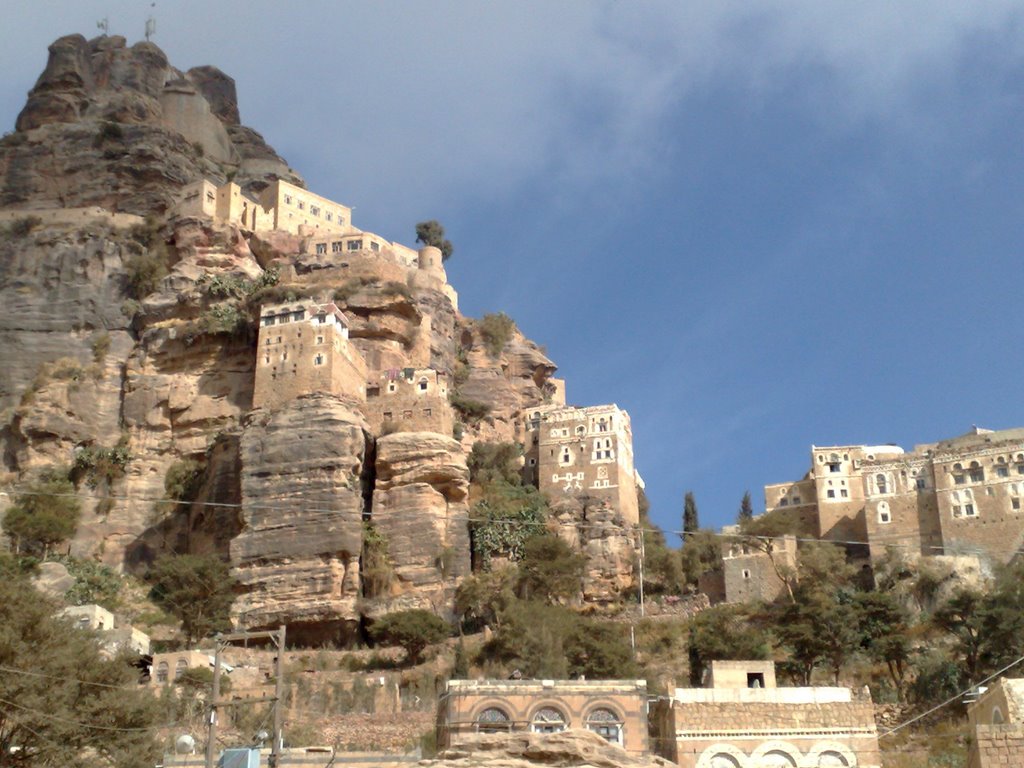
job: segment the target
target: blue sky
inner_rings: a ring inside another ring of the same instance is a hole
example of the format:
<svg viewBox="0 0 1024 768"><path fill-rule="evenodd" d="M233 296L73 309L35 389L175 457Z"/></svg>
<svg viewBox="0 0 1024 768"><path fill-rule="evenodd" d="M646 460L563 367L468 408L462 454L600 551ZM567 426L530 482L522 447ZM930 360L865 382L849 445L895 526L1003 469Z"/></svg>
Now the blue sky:
<svg viewBox="0 0 1024 768"><path fill-rule="evenodd" d="M157 41L178 68L214 63L237 80L243 122L257 129L320 193L356 207L355 224L408 244L417 220L438 218L457 248L448 270L467 315L504 310L559 363L572 403L616 403L632 414L637 464L647 482L655 522L678 529L684 490L694 490L704 526L730 523L746 488L760 507L762 485L797 478L808 468L810 444L895 442L907 447L965 432L973 424L995 428L1024 425L1022 335L1024 278L1024 8L1014 2L679 2L302 2L108 2L92 7L56 0L31 6L0 1L5 19L0 108L4 130L9 130L56 37L73 31L92 36L97 18L108 16L112 33L140 39L147 12L157 16Z"/></svg>

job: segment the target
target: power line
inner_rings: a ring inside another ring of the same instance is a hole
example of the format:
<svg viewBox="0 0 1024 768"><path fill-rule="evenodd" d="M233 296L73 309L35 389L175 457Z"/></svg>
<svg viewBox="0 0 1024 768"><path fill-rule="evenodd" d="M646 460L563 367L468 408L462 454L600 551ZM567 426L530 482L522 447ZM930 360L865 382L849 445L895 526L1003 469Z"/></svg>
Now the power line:
<svg viewBox="0 0 1024 768"><path fill-rule="evenodd" d="M958 700L976 688L988 682L1024 661L1024 655L979 682L958 693L941 703L923 713L900 724L879 735L879 739L884 738L918 721L940 709Z"/></svg>
<svg viewBox="0 0 1024 768"><path fill-rule="evenodd" d="M178 727L181 723L175 723L141 727L129 727L107 726L92 724L65 718L28 707L0 698L0 703L38 716L42 718L90 729L115 732L145 732Z"/></svg>
<svg viewBox="0 0 1024 768"><path fill-rule="evenodd" d="M103 688L119 690L137 690L137 685L116 685L89 681L61 676L51 675L8 667L4 666L0 666L0 672L3 672L41 678L59 680L67 682L73 682Z"/></svg>

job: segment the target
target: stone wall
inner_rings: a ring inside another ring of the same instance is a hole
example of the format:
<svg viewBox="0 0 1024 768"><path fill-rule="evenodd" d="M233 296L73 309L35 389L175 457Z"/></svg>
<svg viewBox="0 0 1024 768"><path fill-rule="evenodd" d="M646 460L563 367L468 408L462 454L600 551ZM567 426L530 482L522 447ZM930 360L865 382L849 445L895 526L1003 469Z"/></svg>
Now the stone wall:
<svg viewBox="0 0 1024 768"><path fill-rule="evenodd" d="M968 757L967 768L1007 768L1024 765L1024 724L1014 723L1001 725L979 725L975 730Z"/></svg>

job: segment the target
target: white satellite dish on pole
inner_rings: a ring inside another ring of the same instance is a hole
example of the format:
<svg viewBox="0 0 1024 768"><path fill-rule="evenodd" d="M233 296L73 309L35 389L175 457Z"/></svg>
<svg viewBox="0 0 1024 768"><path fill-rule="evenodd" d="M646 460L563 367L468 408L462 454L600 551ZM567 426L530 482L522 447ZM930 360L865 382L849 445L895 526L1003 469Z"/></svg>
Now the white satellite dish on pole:
<svg viewBox="0 0 1024 768"><path fill-rule="evenodd" d="M189 734L184 734L176 738L174 748L176 754L195 754L195 749L196 743L194 737Z"/></svg>

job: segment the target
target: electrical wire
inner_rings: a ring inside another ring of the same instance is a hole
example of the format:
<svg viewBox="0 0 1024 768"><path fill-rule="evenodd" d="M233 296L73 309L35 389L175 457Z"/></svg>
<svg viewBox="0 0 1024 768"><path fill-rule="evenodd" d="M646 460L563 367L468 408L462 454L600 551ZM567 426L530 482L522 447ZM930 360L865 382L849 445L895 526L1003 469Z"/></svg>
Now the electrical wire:
<svg viewBox="0 0 1024 768"><path fill-rule="evenodd" d="M178 727L181 723L175 723L141 727L123 727L98 725L65 718L28 707L0 698L0 703L31 714L58 722L90 729L112 732L146 732Z"/></svg>
<svg viewBox="0 0 1024 768"><path fill-rule="evenodd" d="M109 689L120 690L138 690L138 685L117 685L87 681L79 679L63 677L25 670L22 670L4 666L0 666L0 672L3 672L41 678L58 680Z"/></svg>

